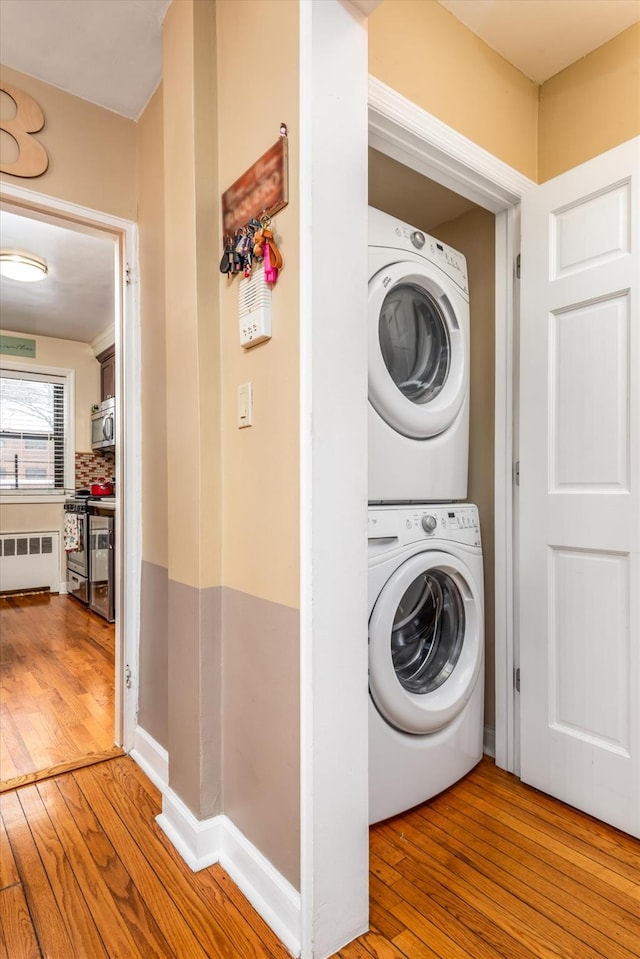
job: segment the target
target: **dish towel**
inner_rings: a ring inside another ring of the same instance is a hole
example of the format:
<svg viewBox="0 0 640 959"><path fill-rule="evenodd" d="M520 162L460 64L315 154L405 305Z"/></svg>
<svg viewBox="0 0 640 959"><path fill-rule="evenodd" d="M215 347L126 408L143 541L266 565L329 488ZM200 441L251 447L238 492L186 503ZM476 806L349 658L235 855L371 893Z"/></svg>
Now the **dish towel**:
<svg viewBox="0 0 640 959"><path fill-rule="evenodd" d="M73 513L66 513L64 521L64 548L67 553L81 549L81 530L77 514Z"/></svg>

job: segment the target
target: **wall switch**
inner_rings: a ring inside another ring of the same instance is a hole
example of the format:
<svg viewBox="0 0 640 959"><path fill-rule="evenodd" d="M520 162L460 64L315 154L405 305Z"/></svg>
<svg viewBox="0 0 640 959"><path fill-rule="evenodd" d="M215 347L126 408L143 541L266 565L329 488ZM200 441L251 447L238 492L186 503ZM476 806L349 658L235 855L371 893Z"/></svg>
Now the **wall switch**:
<svg viewBox="0 0 640 959"><path fill-rule="evenodd" d="M239 384L237 390L238 408L238 413L237 424L238 428L243 428L252 426L253 407L253 390L252 383Z"/></svg>

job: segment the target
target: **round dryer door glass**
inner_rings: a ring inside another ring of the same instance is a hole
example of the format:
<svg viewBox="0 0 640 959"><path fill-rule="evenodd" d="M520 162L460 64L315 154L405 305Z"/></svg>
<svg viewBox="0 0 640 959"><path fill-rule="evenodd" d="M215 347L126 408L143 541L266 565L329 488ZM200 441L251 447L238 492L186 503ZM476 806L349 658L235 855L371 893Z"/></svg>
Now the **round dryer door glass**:
<svg viewBox="0 0 640 959"><path fill-rule="evenodd" d="M379 326L379 342L383 359L389 373L397 387L407 399L417 404L428 403L440 393L446 381L449 370L450 356L450 346L446 321L434 298L424 289L412 284L397 284L385 297L380 313Z"/></svg>
<svg viewBox="0 0 640 959"><path fill-rule="evenodd" d="M458 661L462 650L465 632L465 617L463 601L454 580L443 570L433 569L424 572L413 581L400 600L391 630L391 651L393 664L397 678L404 689L413 694L424 694L432 692L444 683L451 674Z"/></svg>

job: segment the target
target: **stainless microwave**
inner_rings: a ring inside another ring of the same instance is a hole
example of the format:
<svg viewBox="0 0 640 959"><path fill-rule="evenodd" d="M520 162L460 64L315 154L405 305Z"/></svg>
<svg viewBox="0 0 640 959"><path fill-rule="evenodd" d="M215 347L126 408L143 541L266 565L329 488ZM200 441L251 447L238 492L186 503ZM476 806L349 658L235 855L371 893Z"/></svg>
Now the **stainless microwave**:
<svg viewBox="0 0 640 959"><path fill-rule="evenodd" d="M107 449L113 449L115 446L115 400L111 398L94 407L91 418L92 446L92 450Z"/></svg>

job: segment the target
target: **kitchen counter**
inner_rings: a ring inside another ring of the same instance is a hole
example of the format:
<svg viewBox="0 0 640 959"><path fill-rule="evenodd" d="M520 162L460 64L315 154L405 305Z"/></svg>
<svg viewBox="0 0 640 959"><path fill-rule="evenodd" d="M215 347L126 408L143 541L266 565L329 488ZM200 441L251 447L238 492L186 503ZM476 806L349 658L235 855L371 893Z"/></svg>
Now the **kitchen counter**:
<svg viewBox="0 0 640 959"><path fill-rule="evenodd" d="M87 506L89 511L95 513L100 510L106 510L114 512L116 508L116 499L115 498L89 499Z"/></svg>

